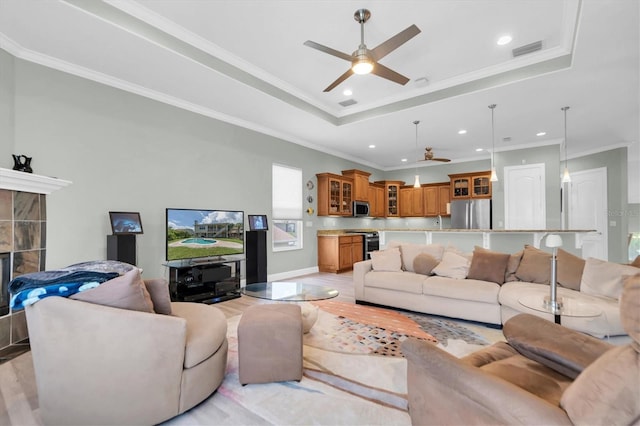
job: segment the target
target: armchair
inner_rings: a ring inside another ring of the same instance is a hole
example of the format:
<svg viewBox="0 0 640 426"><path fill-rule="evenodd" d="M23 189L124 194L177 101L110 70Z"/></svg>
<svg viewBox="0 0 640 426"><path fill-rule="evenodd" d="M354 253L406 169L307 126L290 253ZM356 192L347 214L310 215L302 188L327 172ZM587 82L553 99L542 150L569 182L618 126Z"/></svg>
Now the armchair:
<svg viewBox="0 0 640 426"><path fill-rule="evenodd" d="M171 316L123 309L59 297L49 297L25 308L31 344L41 417L45 424L157 424L186 411L202 401L215 391L224 378L227 358L226 319L221 310L211 306L194 303L171 303Z"/></svg>
<svg viewBox="0 0 640 426"><path fill-rule="evenodd" d="M459 359L426 342L409 339L402 344L402 350L408 361L407 380L410 417L413 425L426 424L534 424L538 425L603 424L639 424L640 418L640 274L626 279L620 306L622 323L634 342L624 346L615 346L529 314L520 314L507 321L503 330L507 342L499 342L487 348Z"/></svg>

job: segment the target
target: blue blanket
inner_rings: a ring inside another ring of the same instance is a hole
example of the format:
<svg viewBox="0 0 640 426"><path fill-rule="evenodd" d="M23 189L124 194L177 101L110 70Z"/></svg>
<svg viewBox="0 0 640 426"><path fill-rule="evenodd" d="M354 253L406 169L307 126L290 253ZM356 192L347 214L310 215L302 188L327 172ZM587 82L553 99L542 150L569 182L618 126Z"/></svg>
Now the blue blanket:
<svg viewBox="0 0 640 426"><path fill-rule="evenodd" d="M116 277L136 267L126 263L114 261L91 261L72 265L62 269L37 272L22 275L15 278L10 282L8 287L11 294L10 305L11 310L19 310L43 298L51 296L58 296L67 297L73 294L96 287L100 284Z"/></svg>

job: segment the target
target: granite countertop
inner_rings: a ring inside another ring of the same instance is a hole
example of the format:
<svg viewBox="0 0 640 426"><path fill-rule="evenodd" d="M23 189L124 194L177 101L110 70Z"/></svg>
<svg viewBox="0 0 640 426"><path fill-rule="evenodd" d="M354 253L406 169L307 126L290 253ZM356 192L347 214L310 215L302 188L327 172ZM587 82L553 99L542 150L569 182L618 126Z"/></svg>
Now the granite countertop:
<svg viewBox="0 0 640 426"><path fill-rule="evenodd" d="M568 230L556 229L544 229L540 230L522 229L512 229L508 230L502 229L450 229L428 228L383 228L379 229L350 229L318 230L316 235L332 236L359 233L376 232L445 232L468 233L580 233L597 232L594 230L589 230L573 229Z"/></svg>

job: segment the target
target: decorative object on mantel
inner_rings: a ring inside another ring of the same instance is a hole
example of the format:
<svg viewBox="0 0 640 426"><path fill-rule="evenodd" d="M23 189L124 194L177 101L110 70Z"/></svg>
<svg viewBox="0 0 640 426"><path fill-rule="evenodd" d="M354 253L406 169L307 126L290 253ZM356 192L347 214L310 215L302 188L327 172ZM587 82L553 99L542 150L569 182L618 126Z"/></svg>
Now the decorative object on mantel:
<svg viewBox="0 0 640 426"><path fill-rule="evenodd" d="M555 234L551 234L546 237L546 241L545 243L547 247L552 248L551 268L550 291L550 296L544 298L544 303L545 307L551 310L555 314L559 314L563 306L562 299L558 300L557 293L557 253L558 247L561 247L563 243L560 235Z"/></svg>
<svg viewBox="0 0 640 426"><path fill-rule="evenodd" d="M567 183L571 182L571 179L568 168L567 145L567 110L571 107L566 106L561 108L564 114L564 148L565 166L562 178L562 183Z"/></svg>
<svg viewBox="0 0 640 426"><path fill-rule="evenodd" d="M491 171L490 182L494 182L498 181L498 177L496 171L494 159L495 145L495 137L494 114L494 110L497 105L496 104L492 104L488 106L491 110L492 126L492 139L491 162Z"/></svg>
<svg viewBox="0 0 640 426"><path fill-rule="evenodd" d="M19 155L13 154L14 165L13 170L20 171L28 173L32 173L33 171L30 165L33 157L28 157L24 155Z"/></svg>

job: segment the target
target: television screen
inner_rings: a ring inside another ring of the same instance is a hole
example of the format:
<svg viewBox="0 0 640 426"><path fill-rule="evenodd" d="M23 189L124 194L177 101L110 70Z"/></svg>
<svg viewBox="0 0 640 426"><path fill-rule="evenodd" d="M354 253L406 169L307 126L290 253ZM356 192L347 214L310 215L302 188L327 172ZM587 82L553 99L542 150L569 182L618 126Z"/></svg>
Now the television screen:
<svg viewBox="0 0 640 426"><path fill-rule="evenodd" d="M167 225L166 232L166 257L167 261L244 254L244 211L182 209L166 208Z"/></svg>
<svg viewBox="0 0 640 426"><path fill-rule="evenodd" d="M268 224L266 215L248 215L249 227L251 231L264 231L268 230Z"/></svg>
<svg viewBox="0 0 640 426"><path fill-rule="evenodd" d="M109 212L111 226L113 235L128 234L143 234L143 230L140 215L138 212Z"/></svg>

